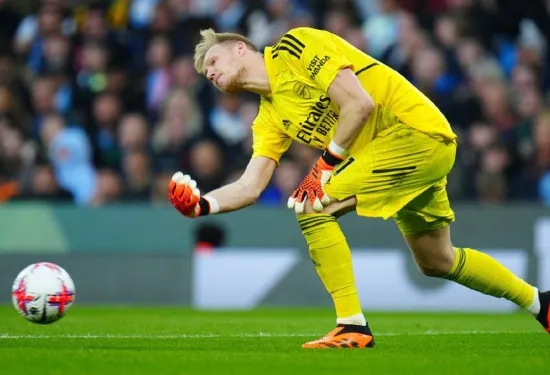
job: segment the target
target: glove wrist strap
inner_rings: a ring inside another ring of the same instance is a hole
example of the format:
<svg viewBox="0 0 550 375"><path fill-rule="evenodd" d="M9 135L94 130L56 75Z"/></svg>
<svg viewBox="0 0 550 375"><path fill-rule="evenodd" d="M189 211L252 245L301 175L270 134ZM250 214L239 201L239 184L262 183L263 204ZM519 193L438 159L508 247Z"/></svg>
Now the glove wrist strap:
<svg viewBox="0 0 550 375"><path fill-rule="evenodd" d="M327 148L324 152L322 156L323 161L330 166L333 167L337 165L344 159L347 152L346 150L338 145L332 140Z"/></svg>
<svg viewBox="0 0 550 375"><path fill-rule="evenodd" d="M199 216L206 216L212 214L218 213L219 211L219 204L214 198L210 197L201 196L201 197L198 203L200 208L200 211Z"/></svg>

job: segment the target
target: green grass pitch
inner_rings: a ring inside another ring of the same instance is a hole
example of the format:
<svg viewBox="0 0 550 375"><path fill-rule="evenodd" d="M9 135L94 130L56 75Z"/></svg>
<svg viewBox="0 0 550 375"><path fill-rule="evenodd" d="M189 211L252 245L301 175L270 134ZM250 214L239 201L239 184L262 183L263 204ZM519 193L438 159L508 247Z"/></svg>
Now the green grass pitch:
<svg viewBox="0 0 550 375"><path fill-rule="evenodd" d="M42 375L107 375L125 374L140 375L203 374L207 375L226 374L285 375L320 374L483 374L516 375L549 373L550 365L550 335L546 334L534 319L523 313L497 315L433 313L367 313L376 337L377 347L373 349L339 349L305 350L300 347L303 342L319 337L335 326L332 310L266 309L247 312L201 312L175 308L102 308L75 305L61 321L47 326L34 325L21 318L11 306L0 307L0 374L12 375L35 373Z"/></svg>

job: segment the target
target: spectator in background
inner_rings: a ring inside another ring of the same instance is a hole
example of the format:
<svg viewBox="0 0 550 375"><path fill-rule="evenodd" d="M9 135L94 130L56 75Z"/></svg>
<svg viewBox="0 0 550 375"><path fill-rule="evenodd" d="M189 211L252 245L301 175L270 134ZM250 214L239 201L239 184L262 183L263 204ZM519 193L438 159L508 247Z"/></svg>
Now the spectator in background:
<svg viewBox="0 0 550 375"><path fill-rule="evenodd" d="M486 83L480 91L481 104L484 116L499 133L501 139L505 144L509 145L513 142L517 124L519 120L515 111L513 110L510 95L504 83L499 81L500 82L494 82Z"/></svg>
<svg viewBox="0 0 550 375"><path fill-rule="evenodd" d="M425 93L444 114L448 115L452 110L454 104L453 91L456 87L456 82L451 75L448 74L446 62L443 53L437 49L432 47L427 47L415 51L412 57L411 74L411 80L419 89Z"/></svg>
<svg viewBox="0 0 550 375"><path fill-rule="evenodd" d="M0 119L0 182L13 181L18 181L28 167L31 160L25 155L23 147L24 143L25 143L22 131L11 124L8 118L5 117Z"/></svg>
<svg viewBox="0 0 550 375"><path fill-rule="evenodd" d="M399 23L400 9L396 0L381 0L378 2L379 6L379 12L368 18L363 24L363 31L366 37L369 48L369 53L375 58L381 58L386 50L395 43L396 43L399 32Z"/></svg>
<svg viewBox="0 0 550 375"><path fill-rule="evenodd" d="M98 171L96 177L96 188L89 204L92 206L100 206L119 201L123 191L123 184L120 175L115 171L109 168L105 168Z"/></svg>
<svg viewBox="0 0 550 375"><path fill-rule="evenodd" d="M90 45L103 46L109 59L107 64L125 64L127 60L128 51L124 42L120 40L118 34L113 30L108 22L108 9L107 4L101 1L92 1L86 10L81 24L74 36L73 44L77 60L85 46Z"/></svg>
<svg viewBox="0 0 550 375"><path fill-rule="evenodd" d="M149 154L144 149L131 149L124 153L122 164L122 175L124 179L124 186L121 195L121 199L128 201L146 201L151 198L152 190L152 184L153 178Z"/></svg>
<svg viewBox="0 0 550 375"><path fill-rule="evenodd" d="M96 96L105 91L107 87L107 74L109 63L109 56L108 51L103 45L93 42L82 45L79 58L75 60L75 105L83 112L85 117L90 117L92 104Z"/></svg>
<svg viewBox="0 0 550 375"><path fill-rule="evenodd" d="M163 37L167 39L172 43L176 37L174 30L175 22L175 18L170 7L166 1L154 0L138 0L133 2L131 10L131 25L136 28L133 33L133 37L129 42L129 47L132 58L130 64L132 71L141 74L147 70L147 61L143 58L146 54L147 47L149 46L152 39L156 37ZM139 19L137 19L137 13L139 13Z"/></svg>
<svg viewBox="0 0 550 375"><path fill-rule="evenodd" d="M186 168L196 181L198 186L204 191L210 191L220 186L227 176L223 173L226 171L223 152L217 143L209 139L198 139L190 146L189 155L189 161L188 168Z"/></svg>
<svg viewBox="0 0 550 375"><path fill-rule="evenodd" d="M90 1L36 0L33 14L17 14L20 3L0 0L0 185L0 201L21 193L19 199L64 199L70 195L80 204L102 205L121 200L166 202L165 185L175 170L197 173L201 191L207 191L240 176L252 151L250 127L257 113L257 97L228 98L218 93L194 71L192 53L201 29L209 28L244 33L260 47L275 43L290 27L313 26L331 30L410 79L442 109L460 138L455 167L449 179L449 193L456 199L490 202L512 200L550 202L548 115L550 80L550 19L547 1L531 0L528 7L521 1L432 0L428 1L402 0L94 0ZM284 203L296 176L306 173L319 155L317 151L293 143L260 202L264 204ZM85 178L84 188L78 188L67 175L80 172Z"/></svg>
<svg viewBox="0 0 550 375"><path fill-rule="evenodd" d="M210 113L210 122L213 130L227 145L232 146L239 144L243 141L248 134L250 130L251 123L245 124L241 116L241 109L244 103L241 97L235 96L231 96L223 94L219 94L217 100L216 105Z"/></svg>
<svg viewBox="0 0 550 375"><path fill-rule="evenodd" d="M524 200L531 198L540 199L546 205L550 205L550 115L550 111L546 110L537 117L534 124L533 135L535 149L524 171L522 181L522 186L517 187L518 192L518 196Z"/></svg>
<svg viewBox="0 0 550 375"><path fill-rule="evenodd" d="M508 184L506 172L510 162L508 151L503 146L493 145L483 151L481 158L480 168L475 177L476 191L476 197L480 202L489 203L503 203L507 198L509 193L508 188Z"/></svg>
<svg viewBox="0 0 550 375"><path fill-rule="evenodd" d="M96 173L92 161L91 147L85 132L79 128L75 127L68 127L63 118L59 115L52 114L45 117L43 127L41 131L41 139L47 153L49 159L54 167L56 179L60 187L70 192L74 197L75 203L82 205L90 204L94 196L96 189Z"/></svg>
<svg viewBox="0 0 550 375"><path fill-rule="evenodd" d="M144 87L135 81L124 68L124 66L112 65L108 67L106 76L107 81L104 93L108 93L118 97L121 101L123 108L129 112L136 112L145 113L145 96Z"/></svg>
<svg viewBox="0 0 550 375"><path fill-rule="evenodd" d="M137 113L128 113L122 118L118 127L118 138L117 142L120 148L123 153L135 150L148 150L149 146L149 135L148 126L145 118Z"/></svg>
<svg viewBox="0 0 550 375"><path fill-rule="evenodd" d="M193 53L195 45L198 40L200 30L212 27L219 28L219 12L216 15L218 19L214 20L210 14L202 14L194 11L194 8L189 0L168 0L163 2L167 7L168 11L173 17L173 27L171 30L174 55L189 55ZM215 5L219 1L227 1L225 0L216 0ZM205 2L208 0L202 0Z"/></svg>
<svg viewBox="0 0 550 375"><path fill-rule="evenodd" d="M111 94L105 93L98 96L95 100L93 106L93 113L91 121L89 125L89 132L93 135L92 142L96 157L96 163L102 167L107 167L117 170L120 166L120 158L121 160L120 149L117 140L117 132L118 124L123 113L122 103L118 97Z"/></svg>
<svg viewBox="0 0 550 375"><path fill-rule="evenodd" d="M14 51L20 56L27 56L31 59L27 61L32 67L36 64L39 64L39 60L42 50L42 45L43 39L52 36L61 34L65 36L71 36L75 30L75 22L69 9L64 7L64 0L41 0L40 8L37 14L26 16L19 25L13 43Z"/></svg>
<svg viewBox="0 0 550 375"><path fill-rule="evenodd" d="M278 167L275 171L272 181L261 195L258 200L261 204L272 205L276 206L287 202L288 198L293 192L303 177L302 170L298 164L289 157L288 157L281 160Z"/></svg>
<svg viewBox="0 0 550 375"><path fill-rule="evenodd" d="M188 92L193 96L198 103L200 103L199 108L204 127L208 127L212 124L209 123L209 116L215 105L216 100L214 88L199 77L196 72L193 65L193 60L191 56L183 56L175 59L172 65L171 75L172 81L172 90L181 89Z"/></svg>
<svg viewBox="0 0 550 375"><path fill-rule="evenodd" d="M24 133L28 130L21 126L27 119L21 107L21 103L17 99L10 88L6 85L0 85L0 116L8 118L11 118L14 126L15 126Z"/></svg>
<svg viewBox="0 0 550 375"><path fill-rule="evenodd" d="M384 62L395 69L404 76L409 79L411 78L411 66L414 52L429 47L428 38L425 31L421 30L413 14L402 13L397 16L396 21L397 22L396 37L391 39L379 58ZM371 50L370 42L367 35L367 44Z"/></svg>
<svg viewBox="0 0 550 375"><path fill-rule="evenodd" d="M155 119L162 103L168 94L170 87L172 78L170 73L170 66L172 58L172 50L168 38L158 36L151 40L147 52L148 71L147 78L146 102L149 113L149 118Z"/></svg>
<svg viewBox="0 0 550 375"><path fill-rule="evenodd" d="M14 10L12 5L9 0L0 0L0 25L3 25L0 28L0 46L6 46L10 44L14 36L21 21L21 16ZM0 51L3 53L6 51Z"/></svg>
<svg viewBox="0 0 550 375"><path fill-rule="evenodd" d="M42 130L44 121L47 116L56 113L55 100L56 87L53 79L46 76L42 76L33 81L31 94L32 98L33 115L34 119L31 131L34 137L38 137Z"/></svg>
<svg viewBox="0 0 550 375"><path fill-rule="evenodd" d="M166 199L166 187L170 180L173 174L171 171L163 171L154 175L152 183L151 194L152 192L151 199L152 204L165 205L167 204Z"/></svg>
<svg viewBox="0 0 550 375"><path fill-rule="evenodd" d="M55 177L54 172L49 164L38 164L32 169L31 180L29 186L24 188L20 194L13 199L23 201L40 201L52 203L64 203L71 204L74 200L74 196L68 191L60 187L57 182Z"/></svg>
<svg viewBox="0 0 550 375"><path fill-rule="evenodd" d="M162 170L178 170L185 167L187 145L188 145L192 138L203 132L202 123L202 118L198 104L189 92L182 90L175 90L170 93L164 105L159 123L155 125L153 133L152 144L157 169Z"/></svg>
<svg viewBox="0 0 550 375"><path fill-rule="evenodd" d="M13 55L6 51L2 52L0 47L0 85L7 87L10 91L13 98L13 106L21 108L21 111L28 111L31 106L29 95L29 90L28 86L18 74L18 69L16 64L16 60ZM24 118L26 114L21 113ZM22 120L20 124L22 126Z"/></svg>
<svg viewBox="0 0 550 375"><path fill-rule="evenodd" d="M30 71L36 75L41 74L44 70L44 62L46 41L51 38L62 36L61 22L62 18L61 9L55 5L44 5L38 15L38 25L39 31L30 43L27 56L27 65Z"/></svg>
<svg viewBox="0 0 550 375"><path fill-rule="evenodd" d="M129 11L129 26L135 29L143 30L149 26L152 20L154 12L159 0L132 0Z"/></svg>
<svg viewBox="0 0 550 375"><path fill-rule="evenodd" d="M71 117L73 105L74 91L72 83L72 68L70 58L70 43L68 39L58 35L50 37L44 41L44 47L40 74L46 75L52 80L55 87L54 107L58 112Z"/></svg>

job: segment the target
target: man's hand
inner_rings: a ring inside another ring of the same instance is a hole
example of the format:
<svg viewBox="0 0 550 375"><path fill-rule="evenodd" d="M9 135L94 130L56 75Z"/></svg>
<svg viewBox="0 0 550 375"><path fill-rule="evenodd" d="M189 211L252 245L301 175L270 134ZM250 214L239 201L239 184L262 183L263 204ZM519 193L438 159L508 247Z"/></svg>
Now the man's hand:
<svg viewBox="0 0 550 375"><path fill-rule="evenodd" d="M324 207L330 203L330 199L324 190L324 186L328 181L334 169L343 159L343 153L346 152L333 144L333 148L337 148L339 152L331 151L330 146L325 151L297 188L289 198L287 204L288 208L294 208L296 213L303 213L306 197L310 202L314 210L318 212L322 211Z"/></svg>
<svg viewBox="0 0 550 375"><path fill-rule="evenodd" d="M169 184L168 195L169 200L174 207L184 216L193 218L201 215L201 206L199 202L201 198L199 190L196 183L189 175L185 175L181 172L176 172L173 176Z"/></svg>

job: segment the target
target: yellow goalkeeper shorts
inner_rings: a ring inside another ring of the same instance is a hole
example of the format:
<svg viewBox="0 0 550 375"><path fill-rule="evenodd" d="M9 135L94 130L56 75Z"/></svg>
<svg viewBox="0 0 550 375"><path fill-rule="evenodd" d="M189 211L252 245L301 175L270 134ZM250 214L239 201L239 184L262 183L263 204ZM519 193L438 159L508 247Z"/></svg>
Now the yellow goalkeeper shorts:
<svg viewBox="0 0 550 375"><path fill-rule="evenodd" d="M393 218L401 231L405 235L442 227L454 221L454 213L451 208L446 191L446 178L454 164L457 146L455 141L436 139L403 124L398 124L383 131L360 151L348 156L335 170L325 188L326 193L331 197L341 200L354 196L357 198L357 215L369 217Z"/></svg>

